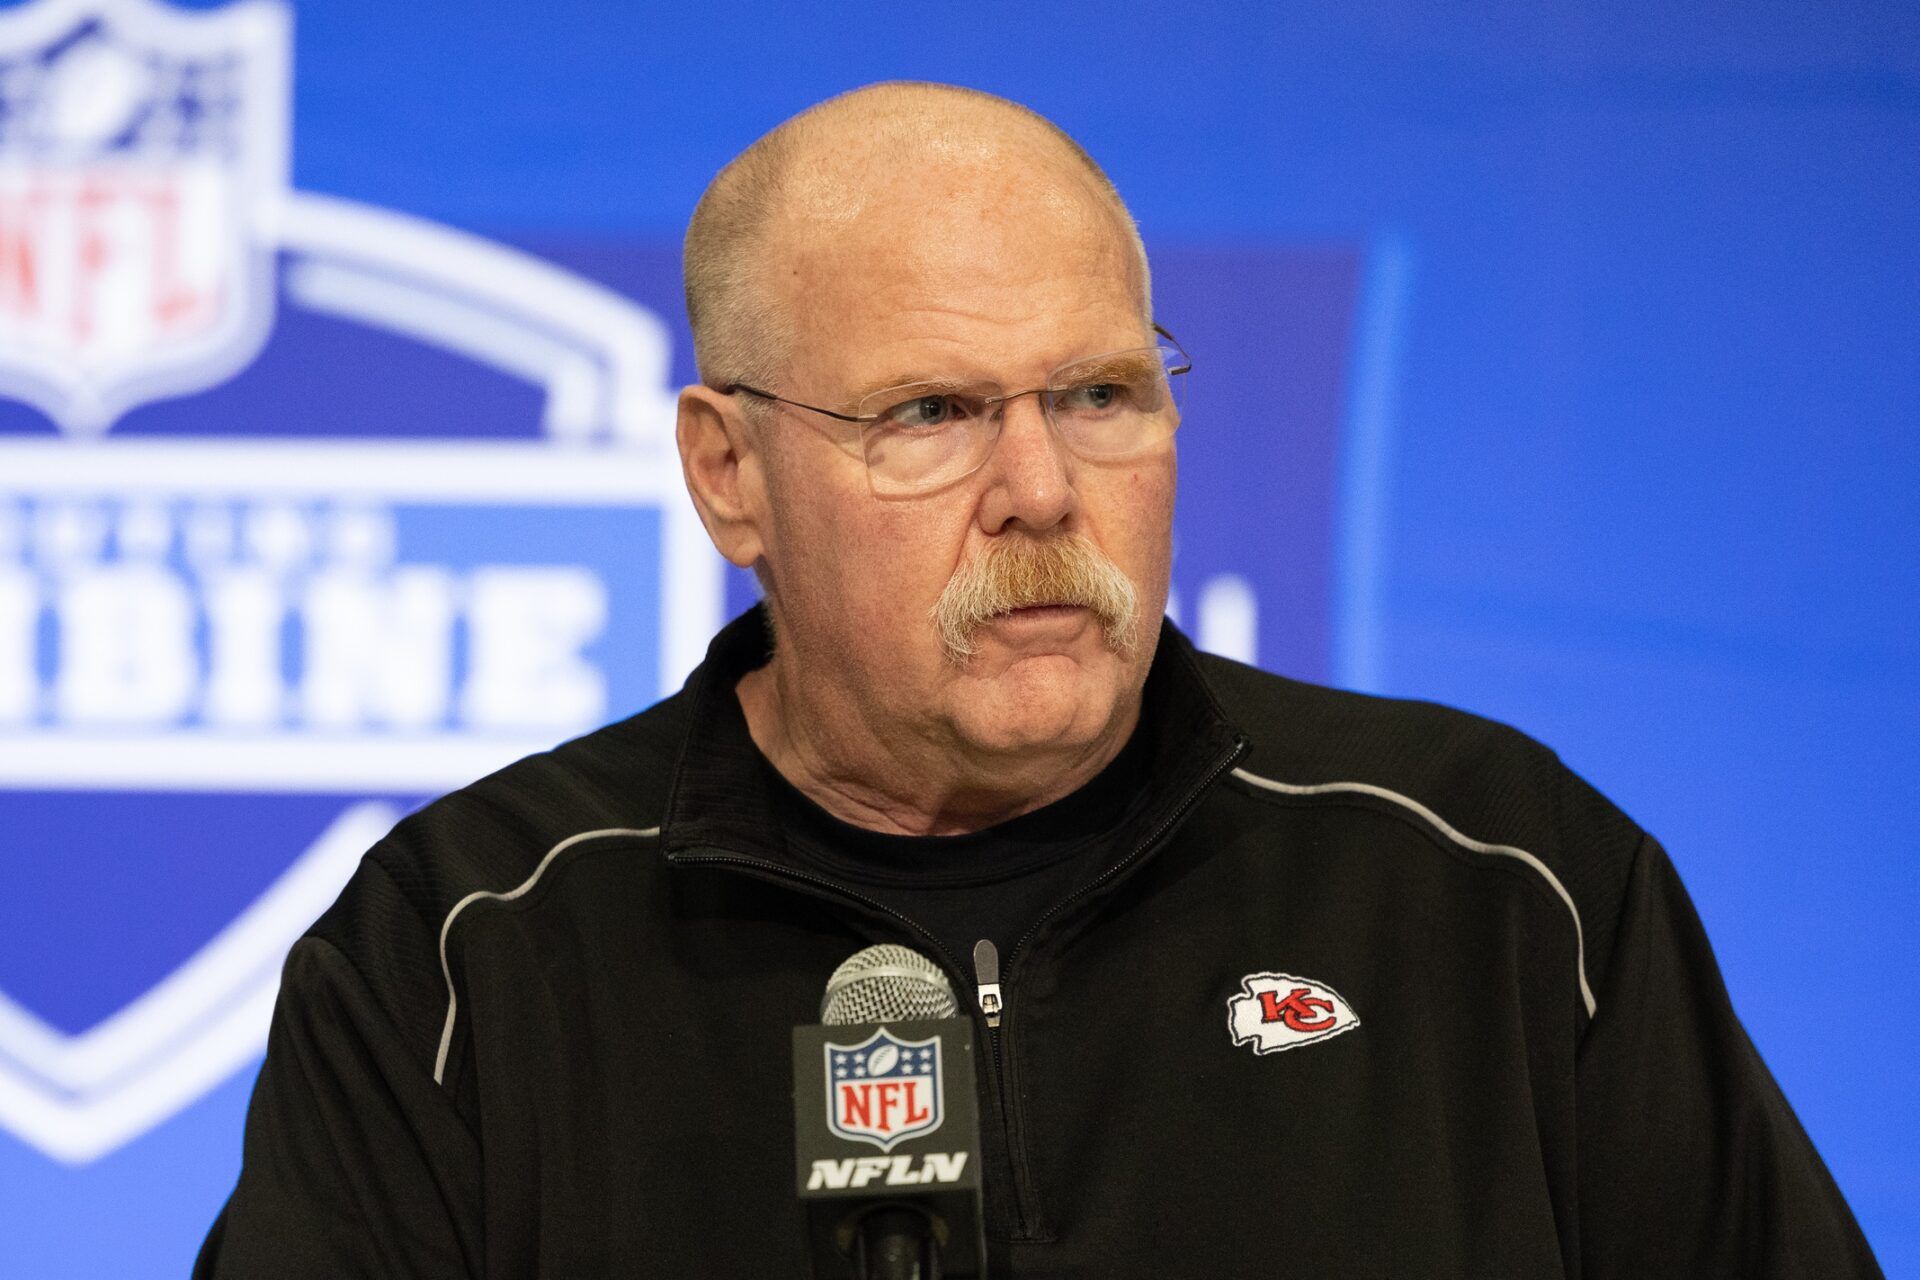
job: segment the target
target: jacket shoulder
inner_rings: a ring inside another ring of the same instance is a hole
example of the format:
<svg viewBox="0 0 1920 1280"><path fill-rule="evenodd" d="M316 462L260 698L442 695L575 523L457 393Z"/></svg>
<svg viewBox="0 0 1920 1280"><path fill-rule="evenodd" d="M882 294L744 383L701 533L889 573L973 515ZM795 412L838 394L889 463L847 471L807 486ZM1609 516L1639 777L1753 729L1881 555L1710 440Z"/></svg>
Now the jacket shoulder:
<svg viewBox="0 0 1920 1280"><path fill-rule="evenodd" d="M587 831L645 832L658 826L686 723L687 699L683 691L643 712L524 759L431 802L405 818L368 851L340 895L306 934L332 945L361 974L396 1026L437 1029L446 994L440 969L439 933L456 904L475 892L506 893L529 879L558 844Z"/></svg>
<svg viewBox="0 0 1920 1280"><path fill-rule="evenodd" d="M1360 694L1290 679L1203 653L1198 657L1204 677L1251 743L1240 780L1259 791L1259 780L1290 788L1358 784L1405 808L1411 819L1432 826L1429 816L1445 826L1441 838L1517 850L1537 860L1567 897L1584 934L1587 972L1596 980L1604 973L1629 877L1646 835L1636 823L1537 740L1506 724L1437 703Z"/></svg>
<svg viewBox="0 0 1920 1280"><path fill-rule="evenodd" d="M1460 802L1489 801L1498 806L1501 791L1516 784L1535 783L1565 770L1552 750L1511 726L1439 703L1358 693L1296 680L1202 652L1196 655L1208 684L1252 743L1247 769L1301 783L1359 781L1390 788L1400 784ZM1521 784L1516 800L1534 789Z"/></svg>

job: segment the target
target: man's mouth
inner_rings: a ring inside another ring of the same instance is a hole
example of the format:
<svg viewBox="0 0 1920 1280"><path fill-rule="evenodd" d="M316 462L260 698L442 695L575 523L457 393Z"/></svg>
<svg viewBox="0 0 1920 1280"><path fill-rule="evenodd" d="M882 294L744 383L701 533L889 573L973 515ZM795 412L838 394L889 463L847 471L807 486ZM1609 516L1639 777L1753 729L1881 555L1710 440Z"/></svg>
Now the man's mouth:
<svg viewBox="0 0 1920 1280"><path fill-rule="evenodd" d="M1085 616L1090 611L1083 605L1060 603L1020 606L993 616L993 623L1036 624L1074 620Z"/></svg>

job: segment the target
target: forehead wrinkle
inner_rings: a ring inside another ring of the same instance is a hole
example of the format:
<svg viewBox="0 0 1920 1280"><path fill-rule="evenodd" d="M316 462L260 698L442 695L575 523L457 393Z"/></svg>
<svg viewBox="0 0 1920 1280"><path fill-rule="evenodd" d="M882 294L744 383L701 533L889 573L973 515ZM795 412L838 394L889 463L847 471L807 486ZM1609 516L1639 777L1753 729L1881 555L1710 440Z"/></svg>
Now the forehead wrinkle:
<svg viewBox="0 0 1920 1280"><path fill-rule="evenodd" d="M1002 319L1047 309L1042 300L1104 292L1112 285L1127 295L1135 294L1125 244L1085 226L1047 226L1008 210L1005 217L982 216L975 210L949 210L923 218L869 217L829 234L819 227L792 227L782 246L780 280L807 321L830 324L832 311L869 315L881 313L911 323L913 316L952 318L987 316Z"/></svg>
<svg viewBox="0 0 1920 1280"><path fill-rule="evenodd" d="M822 322L833 331L834 362L844 367L848 385L857 385L865 393L910 382L947 379L972 385L1036 381L1071 362L1144 345L1135 328L1137 316L1122 293L1062 288L1059 275L1051 273L990 287L976 286L967 298L938 303L927 298L925 289L888 290L858 314ZM1081 317L1086 322L1061 330L1058 321ZM910 292L912 297L892 306L894 292ZM867 376L864 371L878 366L890 372ZM1073 302L1056 304L1071 292Z"/></svg>

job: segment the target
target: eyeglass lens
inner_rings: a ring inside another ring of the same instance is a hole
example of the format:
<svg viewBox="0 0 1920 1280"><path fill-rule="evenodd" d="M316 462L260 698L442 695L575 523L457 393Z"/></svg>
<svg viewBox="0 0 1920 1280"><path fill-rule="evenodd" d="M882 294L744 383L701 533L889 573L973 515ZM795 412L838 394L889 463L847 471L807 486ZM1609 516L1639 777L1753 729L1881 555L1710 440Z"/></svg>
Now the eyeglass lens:
<svg viewBox="0 0 1920 1280"><path fill-rule="evenodd" d="M1162 346L1106 354L1068 364L1051 374L1044 389L1009 394L994 383L934 382L911 384L874 393L861 401L856 413L874 419L862 430L865 456L875 491L899 493L926 489L961 478L983 464L998 436L1007 401L1023 394L1037 394L1046 415L1069 448L1084 457L1116 457L1144 449L1170 436L1179 421L1179 395L1185 384L1186 357L1176 347Z"/></svg>

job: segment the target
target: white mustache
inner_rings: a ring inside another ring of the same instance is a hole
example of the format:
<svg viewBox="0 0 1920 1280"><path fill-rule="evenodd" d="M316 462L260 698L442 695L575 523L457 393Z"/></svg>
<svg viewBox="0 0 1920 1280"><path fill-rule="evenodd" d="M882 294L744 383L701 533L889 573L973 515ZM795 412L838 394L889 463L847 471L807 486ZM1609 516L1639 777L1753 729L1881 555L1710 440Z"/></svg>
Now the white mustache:
<svg viewBox="0 0 1920 1280"><path fill-rule="evenodd" d="M1022 537L991 542L985 552L958 567L930 613L945 655L958 666L973 655L975 632L994 617L1019 608L1047 605L1081 606L1090 609L1101 623L1109 648L1125 656L1135 645L1136 588L1118 566L1081 533L1037 539Z"/></svg>

